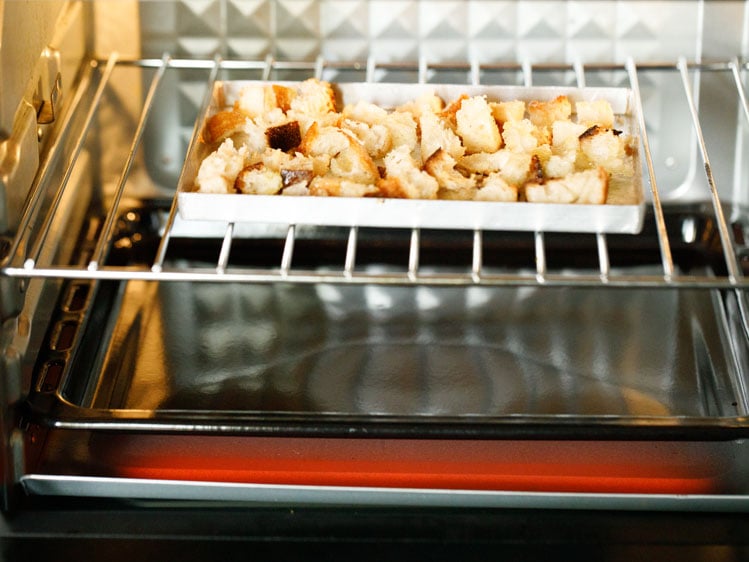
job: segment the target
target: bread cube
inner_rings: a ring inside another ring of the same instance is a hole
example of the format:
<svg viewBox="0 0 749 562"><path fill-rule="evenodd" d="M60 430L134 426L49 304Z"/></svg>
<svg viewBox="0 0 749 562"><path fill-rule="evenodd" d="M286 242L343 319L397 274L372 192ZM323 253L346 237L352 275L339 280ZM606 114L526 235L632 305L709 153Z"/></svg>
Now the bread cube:
<svg viewBox="0 0 749 562"><path fill-rule="evenodd" d="M497 124L485 97L481 96L463 99L460 108L456 113L457 126L456 130L462 141L467 153L488 152L495 152L500 148L502 140Z"/></svg>

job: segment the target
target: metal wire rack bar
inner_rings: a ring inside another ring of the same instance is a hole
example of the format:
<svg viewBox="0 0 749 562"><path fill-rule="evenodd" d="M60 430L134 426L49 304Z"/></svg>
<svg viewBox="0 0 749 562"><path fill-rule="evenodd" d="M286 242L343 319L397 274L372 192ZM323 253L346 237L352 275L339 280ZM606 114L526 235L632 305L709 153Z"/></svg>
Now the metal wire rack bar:
<svg viewBox="0 0 749 562"><path fill-rule="evenodd" d="M408 61L378 61L371 57L367 61L353 60L336 60L317 59L313 61L294 61L276 60L271 57L263 60L244 60L221 59L220 70L264 70L269 63L275 71L295 70L314 72L317 65L322 61L325 69L359 71L366 71L370 66L376 69L413 71L418 69L418 65ZM424 61L426 68L439 71L523 71L524 62L480 62L473 59L465 62L442 62ZM188 59L175 57L169 61L168 68L183 69L210 70L214 64L213 59ZM688 70L717 71L731 70L732 61L711 61L687 61ZM576 68L580 63L576 61L572 63L544 62L536 62L532 64L534 71L548 72L569 71L576 72ZM158 68L161 64L161 58L127 58L121 57L117 64L147 68ZM637 63L638 68L645 70L678 70L678 62L667 60L662 61L641 61ZM586 62L583 67L590 71L626 71L626 63L602 62ZM734 59L739 68L749 69L749 62L738 59Z"/></svg>
<svg viewBox="0 0 749 562"><path fill-rule="evenodd" d="M685 93L687 97L694 127L698 137L698 143L704 164L705 172L710 190L714 211L718 224L718 228L730 280L736 279L741 274L738 268L731 235L723 211L712 169L701 125L697 106L689 82L689 72L686 61L683 57L678 64Z"/></svg>
<svg viewBox="0 0 749 562"><path fill-rule="evenodd" d="M482 285L606 286L613 287L746 288L749 284L738 268L733 244L710 169L705 142L700 129L699 118L687 77L690 71L721 71L733 73L744 112L749 118L749 112L740 73L748 64L739 60L693 63L682 59L676 62L636 63L631 59L622 64L603 63L537 64L526 61L518 63L480 63L475 59L463 63L435 64L423 59L410 63L380 62L371 57L365 61L344 62L328 61L321 58L311 62L286 62L271 59L249 61L176 59L166 55L160 59L118 60L110 57L93 99L100 99L113 68L118 65L157 69L144 105L127 160L89 267L61 265L40 266L31 254L22 267L7 260L2 272L5 276L20 277L87 279L130 279L160 281L212 281L272 283L278 281L306 283L401 284L421 283L439 286ZM303 270L292 266L298 225L288 225L280 264L274 268L245 268L230 263L231 250L237 233L237 224L226 223L217 262L211 268L171 266L165 258L177 219L177 207L174 201L165 223L154 261L150 266L113 266L102 262L106 247L111 241L112 227L138 145L161 77L167 69L209 69L206 94L200 114L207 108L218 73L223 70L257 70L263 79L270 79L274 71L299 70L321 77L326 70L345 69L366 72L366 80L376 80L376 70L408 70L417 73L419 81L426 82L434 70L465 70L470 83L480 84L483 72L512 70L518 72L525 86L533 85L533 73L554 70L572 71L579 87L585 87L587 71L616 70L626 72L633 91L644 156L650 181L663 274L645 275L613 272L609 256L609 244L606 234L596 234L598 272L573 271L560 274L548 270L545 232L534 232L535 264L533 270L517 272L488 270L484 263L484 233L480 230L473 231L471 260L464 273L424 270L420 267L421 231L417 228L411 229L408 247L408 265L404 272L378 273L357 270L358 227L350 226L346 243L345 261L340 271ZM676 275L641 104L638 73L644 70L680 71L704 158L728 273L724 276ZM31 212L11 247L18 251L31 237L33 217ZM52 217L48 216L37 240L43 240ZM30 202L42 200L44 194L33 192ZM94 112L99 101L95 101L89 111Z"/></svg>
<svg viewBox="0 0 749 562"><path fill-rule="evenodd" d="M115 221L119 212L120 205L127 180L134 161L137 149L140 144L148 118L154 106L154 102L156 92L166 71L169 55L165 53L162 63L152 81L145 99L144 106L128 153L128 157L124 166L114 194L113 200L91 260L88 265L89 270L98 269L112 238Z"/></svg>

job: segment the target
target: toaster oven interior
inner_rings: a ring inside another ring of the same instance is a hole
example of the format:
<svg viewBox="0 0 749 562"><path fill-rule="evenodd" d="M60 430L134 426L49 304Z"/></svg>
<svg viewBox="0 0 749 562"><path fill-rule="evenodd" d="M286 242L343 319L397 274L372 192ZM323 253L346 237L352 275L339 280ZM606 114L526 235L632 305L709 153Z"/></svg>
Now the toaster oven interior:
<svg viewBox="0 0 749 562"><path fill-rule="evenodd" d="M7 199L3 270L7 393L5 471L29 493L211 498L229 493L264 502L280 491L309 502L508 502L505 496L455 494L455 489L514 490L527 502L554 503L522 492L592 491L606 494L649 493L667 507L677 494L712 495L722 508L740 506L748 486L741 472L749 406L749 331L746 296L749 185L746 39L749 8L740 2L549 2L318 2L217 0L213 2L70 2L60 9L69 29L88 38L75 53L53 124L39 125L39 164L27 193L18 179ZM255 224L183 221L172 204L185 155L207 94L218 79L302 80L311 76L336 81L623 87L633 89L645 125L640 147L648 212L642 234L630 235L320 227L314 224ZM555 475L543 486L540 471L519 482L509 477L518 458L529 458ZM453 493L429 497L377 492L388 484L401 488L451 489ZM475 460L444 465L436 444ZM214 467L187 454L200 447L213 451ZM199 486L207 481L269 486L241 489ZM659 461L622 469L632 452ZM404 458L405 468L376 472L375 464ZM326 470L303 465L317 454L329 463ZM620 468L591 469L612 456L621 460ZM301 454L302 469L289 470L284 458ZM495 466L493 478L480 480L481 463ZM586 459L574 467L567 461L572 450ZM267 466L256 456L269 449Z"/></svg>

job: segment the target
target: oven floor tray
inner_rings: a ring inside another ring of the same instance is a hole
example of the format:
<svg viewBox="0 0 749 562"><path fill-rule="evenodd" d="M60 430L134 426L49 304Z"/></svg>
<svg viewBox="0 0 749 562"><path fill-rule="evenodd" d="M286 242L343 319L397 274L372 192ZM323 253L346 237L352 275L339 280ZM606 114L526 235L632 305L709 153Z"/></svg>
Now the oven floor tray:
<svg viewBox="0 0 749 562"><path fill-rule="evenodd" d="M50 335L49 352L41 355L30 403L34 414L58 427L97 424L123 428L248 433L407 435L419 437L429 434L452 437L514 435L596 437L622 427L632 437L676 435L691 428L729 438L746 427L747 398L745 374L748 370L742 292L689 289L626 289L522 287L463 287L175 282L163 283L132 280L85 285L72 282ZM362 242L363 267L385 269L399 266L388 263L387 240L376 238L369 249ZM696 249L673 246L677 264L686 265L679 253L703 256L690 267L709 268L709 238L698 233ZM325 230L297 243L310 245L306 254L328 258L331 240ZM519 242L500 238L487 244L487 268L495 255L511 257ZM172 259L188 264L201 256L200 241L187 240ZM256 260L268 241L245 240L234 252ZM647 261L647 254L631 246L630 238L624 235L621 255ZM143 241L148 233L137 232L127 246L127 259L143 258L134 240ZM659 264L627 266L627 272L651 273L658 270ZM69 307L80 291L91 306ZM610 240L613 264L619 259L616 239ZM691 225L710 224L688 216Z"/></svg>
<svg viewBox="0 0 749 562"><path fill-rule="evenodd" d="M128 281L70 282L48 336L49 350L41 354L28 404L28 421L48 431L38 468L23 481L28 493L60 494L86 490L87 494L204 499L232 498L261 503L272 497L322 504L346 501L375 505L530 505L553 508L583 497L579 506L668 509L744 509L743 446L747 424L745 305L742 292L683 288L469 287L173 282ZM634 273L658 270L658 251L631 247L631 236L610 239L612 261ZM697 233L691 246L674 245L675 264L686 269L712 270L710 237ZM362 268L398 268L390 252L401 244L392 237L361 243ZM512 255L526 252L516 237L488 240L489 267L518 267ZM328 266L332 232L323 230L299 238L320 269ZM151 260L147 229L114 241L130 261ZM188 265L204 257L204 241L174 240L172 260ZM269 241L244 238L235 250L250 263L265 259ZM549 243L576 248L580 238L548 239ZM692 215L678 215L694 225L707 224ZM431 264L427 251L422 267L451 267ZM80 461L71 472L69 459Z"/></svg>
<svg viewBox="0 0 749 562"><path fill-rule="evenodd" d="M716 512L746 512L749 508L749 496L737 494L720 495L579 493L411 489L316 486L289 486L196 482L69 476L27 475L21 481L26 492L33 495L126 498L132 500L174 500L226 502L266 506L308 506L431 507L559 509Z"/></svg>

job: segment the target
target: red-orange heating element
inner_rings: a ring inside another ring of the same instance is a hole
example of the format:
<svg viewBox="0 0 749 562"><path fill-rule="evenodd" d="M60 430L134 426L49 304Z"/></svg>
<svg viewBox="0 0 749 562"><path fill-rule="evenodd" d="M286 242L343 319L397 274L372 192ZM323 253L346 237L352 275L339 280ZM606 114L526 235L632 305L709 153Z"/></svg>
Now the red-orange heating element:
<svg viewBox="0 0 749 562"><path fill-rule="evenodd" d="M305 485L439 489L613 493L645 493L698 494L719 492L729 484L731 465L727 444L701 442L481 441L288 438L249 437L117 435L91 443L97 455L119 477L289 485Z"/></svg>

